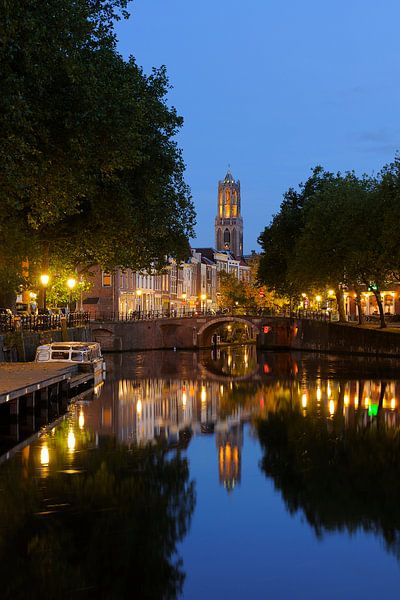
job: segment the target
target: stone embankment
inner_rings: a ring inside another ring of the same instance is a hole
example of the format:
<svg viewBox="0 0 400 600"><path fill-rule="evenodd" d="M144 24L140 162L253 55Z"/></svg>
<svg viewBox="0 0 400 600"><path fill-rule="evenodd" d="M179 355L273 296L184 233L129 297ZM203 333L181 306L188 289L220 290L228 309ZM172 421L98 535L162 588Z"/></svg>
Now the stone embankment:
<svg viewBox="0 0 400 600"><path fill-rule="evenodd" d="M351 354L400 357L400 332L359 327L355 325L323 322L305 319L278 318L280 319L270 319L270 328L268 332L262 332L258 338L258 346L262 349L280 349L325 352L336 354L346 353Z"/></svg>
<svg viewBox="0 0 400 600"><path fill-rule="evenodd" d="M4 333L0 334L0 362L30 361L34 360L37 346L54 341L91 341L91 331L89 327L74 327L63 329L39 332L33 332L19 331Z"/></svg>

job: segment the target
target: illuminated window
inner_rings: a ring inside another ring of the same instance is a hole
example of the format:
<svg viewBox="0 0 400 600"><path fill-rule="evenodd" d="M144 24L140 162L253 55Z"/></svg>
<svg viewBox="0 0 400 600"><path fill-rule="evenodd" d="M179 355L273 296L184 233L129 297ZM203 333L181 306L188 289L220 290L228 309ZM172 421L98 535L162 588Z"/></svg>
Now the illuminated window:
<svg viewBox="0 0 400 600"><path fill-rule="evenodd" d="M110 287L112 284L112 276L110 272L104 272L103 270L102 275L102 286L105 287Z"/></svg>

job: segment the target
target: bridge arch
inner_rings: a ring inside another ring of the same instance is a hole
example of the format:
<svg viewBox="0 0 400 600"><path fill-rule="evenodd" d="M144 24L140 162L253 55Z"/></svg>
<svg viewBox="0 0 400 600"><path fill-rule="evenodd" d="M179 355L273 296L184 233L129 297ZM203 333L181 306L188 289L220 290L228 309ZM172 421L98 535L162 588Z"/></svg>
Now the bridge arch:
<svg viewBox="0 0 400 600"><path fill-rule="evenodd" d="M254 335L260 334L260 328L254 321L252 318L244 316L229 316L220 316L212 318L200 326L197 332L198 340L198 347L211 346L211 338L215 331L225 324L234 323L242 323L251 327Z"/></svg>

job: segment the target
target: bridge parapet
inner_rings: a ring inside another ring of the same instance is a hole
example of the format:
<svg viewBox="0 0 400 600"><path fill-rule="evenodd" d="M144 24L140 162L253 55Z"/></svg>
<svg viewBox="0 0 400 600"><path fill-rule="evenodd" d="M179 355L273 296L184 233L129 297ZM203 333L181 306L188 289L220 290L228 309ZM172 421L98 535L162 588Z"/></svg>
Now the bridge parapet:
<svg viewBox="0 0 400 600"><path fill-rule="evenodd" d="M218 328L228 323L241 323L250 327L255 339L261 332L263 324L267 318L259 316L224 314L222 315L202 315L178 317L166 317L157 319L120 321L94 321L91 325L93 339L101 342L103 349L110 351L119 351L175 348L180 349L194 349L211 346L211 338Z"/></svg>

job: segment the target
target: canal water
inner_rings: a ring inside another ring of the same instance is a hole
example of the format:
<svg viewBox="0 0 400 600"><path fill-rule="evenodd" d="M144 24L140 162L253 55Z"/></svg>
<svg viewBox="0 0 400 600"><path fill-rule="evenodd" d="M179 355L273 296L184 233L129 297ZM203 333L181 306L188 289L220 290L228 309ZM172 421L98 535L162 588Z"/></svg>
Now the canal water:
<svg viewBox="0 0 400 600"><path fill-rule="evenodd" d="M107 356L107 381L90 396L72 405L65 417L41 431L38 437L3 456L0 466L0 566L1 598L13 598L198 599L365 599L395 597L400 583L400 365L399 361L278 353L257 354L254 346L241 346L214 352L153 352ZM3 426L3 448L11 445Z"/></svg>

